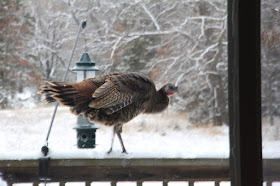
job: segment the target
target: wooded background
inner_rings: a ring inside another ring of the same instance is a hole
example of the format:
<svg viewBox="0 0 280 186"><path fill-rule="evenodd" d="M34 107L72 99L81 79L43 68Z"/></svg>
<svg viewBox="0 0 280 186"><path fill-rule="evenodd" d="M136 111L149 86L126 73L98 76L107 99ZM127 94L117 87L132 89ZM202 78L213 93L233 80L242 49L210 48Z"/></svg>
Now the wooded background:
<svg viewBox="0 0 280 186"><path fill-rule="evenodd" d="M154 80L158 87L167 82L174 83L179 86L179 93L171 98L171 109L185 113L190 121L195 124L208 123L219 125L228 124L227 89L227 0L180 0L170 1L166 0L124 1L110 0L112 1L52 0L47 1L39 0L0 0L0 108L17 108L28 106L31 102L37 104L41 103L41 99L36 93L40 85L46 80L52 80L61 81L69 58L80 20L87 19L87 26L80 36L72 66L78 61L83 52L88 52L93 60L100 69L97 75L115 71L135 71L147 74ZM280 94L279 96L280 81L279 47L280 21L280 3L276 0L262 1L262 77L263 115L269 117L272 125L275 116L279 116ZM70 72L67 81L76 81L76 73Z"/></svg>

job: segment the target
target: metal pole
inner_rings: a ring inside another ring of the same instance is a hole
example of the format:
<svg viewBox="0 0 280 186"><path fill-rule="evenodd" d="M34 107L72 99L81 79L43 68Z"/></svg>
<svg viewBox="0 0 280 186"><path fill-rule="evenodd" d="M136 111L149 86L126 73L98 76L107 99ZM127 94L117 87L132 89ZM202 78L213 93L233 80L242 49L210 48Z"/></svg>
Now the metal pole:
<svg viewBox="0 0 280 186"><path fill-rule="evenodd" d="M85 28L86 26L86 21L84 20L83 19L80 23L76 36L74 44L72 50L65 73L62 81L64 82L66 80L71 63L74 53L77 43L81 30ZM47 155L47 152L45 152L44 153L43 148L47 149L49 136L53 125L53 123L56 113L59 103L57 102L55 106L54 111L52 115L51 121L47 135L46 140L46 145L42 147L42 150L45 156Z"/></svg>

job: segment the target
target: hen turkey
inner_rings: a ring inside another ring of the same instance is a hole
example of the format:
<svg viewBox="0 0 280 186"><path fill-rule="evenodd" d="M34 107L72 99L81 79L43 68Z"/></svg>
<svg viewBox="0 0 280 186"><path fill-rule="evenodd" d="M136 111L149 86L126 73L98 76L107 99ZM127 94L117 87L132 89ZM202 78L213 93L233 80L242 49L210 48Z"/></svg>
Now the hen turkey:
<svg viewBox="0 0 280 186"><path fill-rule="evenodd" d="M128 122L140 113L157 113L162 111L167 108L169 101L168 96L172 95L177 91L177 87L171 84L167 84L157 91L153 82L145 75L138 73L130 72L132 73L113 73L93 78L89 78L77 83L63 82L58 82L46 81L46 84L40 87L41 90L37 93L45 95L45 101L49 103L57 101L62 104L69 107L72 112L77 115L81 114L84 118L88 118L92 122L98 122L110 126L114 126L114 128L111 147L108 153L112 151L115 133L118 137L122 147L123 153L127 153L121 135L123 124Z"/></svg>

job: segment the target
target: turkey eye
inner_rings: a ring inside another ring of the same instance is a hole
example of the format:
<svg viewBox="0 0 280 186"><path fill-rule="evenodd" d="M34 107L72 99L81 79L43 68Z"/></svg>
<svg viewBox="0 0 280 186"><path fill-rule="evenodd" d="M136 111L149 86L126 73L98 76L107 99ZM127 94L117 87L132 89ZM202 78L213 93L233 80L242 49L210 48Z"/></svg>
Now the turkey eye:
<svg viewBox="0 0 280 186"><path fill-rule="evenodd" d="M179 89L175 86L173 85L171 85L167 88L170 88L168 89L174 92L177 92L178 90Z"/></svg>
<svg viewBox="0 0 280 186"><path fill-rule="evenodd" d="M171 86L171 85L167 88L170 90L175 90L174 86Z"/></svg>

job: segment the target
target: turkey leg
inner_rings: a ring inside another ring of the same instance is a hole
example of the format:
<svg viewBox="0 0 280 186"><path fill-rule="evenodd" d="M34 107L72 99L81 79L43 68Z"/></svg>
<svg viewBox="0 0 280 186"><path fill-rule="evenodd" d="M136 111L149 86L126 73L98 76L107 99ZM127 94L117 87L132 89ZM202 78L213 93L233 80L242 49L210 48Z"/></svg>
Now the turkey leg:
<svg viewBox="0 0 280 186"><path fill-rule="evenodd" d="M123 152L122 150L122 153L126 153L127 155L127 152L124 146L124 145L121 135L122 129L122 125L118 124L120 125L115 125L114 127L112 139L111 143L111 147L109 151L107 152L108 154L112 152L114 141L115 135L116 133L120 141L122 148Z"/></svg>
<svg viewBox="0 0 280 186"><path fill-rule="evenodd" d="M108 154L112 152L114 141L116 130L114 126L113 133L111 142L111 146L108 152L107 151Z"/></svg>
<svg viewBox="0 0 280 186"><path fill-rule="evenodd" d="M120 141L122 148L123 152L122 150L122 153L128 154L124 146L124 144L121 136L121 132L119 131L117 131L117 135Z"/></svg>

